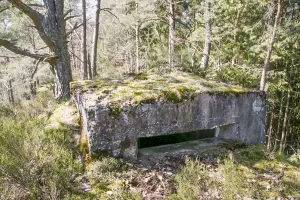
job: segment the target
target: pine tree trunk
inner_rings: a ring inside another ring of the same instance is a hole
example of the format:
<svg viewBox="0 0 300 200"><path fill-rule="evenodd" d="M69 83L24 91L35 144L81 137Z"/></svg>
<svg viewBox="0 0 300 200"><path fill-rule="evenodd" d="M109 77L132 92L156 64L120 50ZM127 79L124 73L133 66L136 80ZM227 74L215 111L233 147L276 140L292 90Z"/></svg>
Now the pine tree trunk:
<svg viewBox="0 0 300 200"><path fill-rule="evenodd" d="M92 53L92 62L91 60L92 67L91 65L92 71L92 77L95 77L97 74L97 50L98 44L99 26L99 22L101 6L101 0L97 0L96 10L95 23L95 27L93 36Z"/></svg>
<svg viewBox="0 0 300 200"><path fill-rule="evenodd" d="M204 12L205 30L205 43L203 52L203 56L200 65L200 69L203 70L207 67L209 59L211 46L211 31L210 14L210 5L209 1L211 0L205 0L204 3Z"/></svg>
<svg viewBox="0 0 300 200"><path fill-rule="evenodd" d="M140 35L139 30L139 22L137 18L135 30L135 34L136 50L136 62L135 73L138 74L139 72L139 53L140 49L139 44L139 36L140 38L139 33ZM138 3L136 3L136 14L138 14Z"/></svg>
<svg viewBox="0 0 300 200"><path fill-rule="evenodd" d="M64 10L64 6L63 2L59 1L59 2L52 0L46 0L45 3L46 11L45 16L42 22L43 29L45 32L46 38L41 37L52 51L55 55L55 59L49 61L50 65L51 65L55 75L54 94L57 100L60 100L70 98L70 89L69 85L72 80L72 74L71 69L69 51L68 53L67 39L65 27L65 23L63 14Z"/></svg>
<svg viewBox="0 0 300 200"><path fill-rule="evenodd" d="M275 116L274 118L273 108L272 110L270 122L268 133L268 137L267 150L270 151L272 143L273 128L273 123Z"/></svg>
<svg viewBox="0 0 300 200"><path fill-rule="evenodd" d="M174 67L174 57L175 39L175 6L173 0L168 0L169 6L169 65L172 70Z"/></svg>
<svg viewBox="0 0 300 200"><path fill-rule="evenodd" d="M281 137L279 151L281 154L284 150L284 143L287 124L287 122L289 111L290 95L290 91L289 89L288 93L286 106L284 118L283 124Z"/></svg>
<svg viewBox="0 0 300 200"><path fill-rule="evenodd" d="M87 54L86 37L86 0L82 0L82 12L83 22L82 29L81 50L82 70L82 77L83 79L87 79L88 74L87 61Z"/></svg>
<svg viewBox="0 0 300 200"><path fill-rule="evenodd" d="M13 52L21 55L26 56L37 59L41 59L47 62L51 65L51 70L55 76L55 82L54 93L57 100L65 99L70 97L69 83L72 81L72 76L71 71L70 60L67 43L67 38L65 26L64 13L64 1L54 0L43 0L45 9L43 13L38 12L23 2L19 0L8 0L12 5L26 15L33 21L34 27L38 32L40 37L51 51L51 54L40 54L24 49L20 48L10 41L6 40L0 38L0 45Z"/></svg>
<svg viewBox="0 0 300 200"><path fill-rule="evenodd" d="M93 79L92 70L91 61L89 52L87 58L88 73L88 79L91 80Z"/></svg>
<svg viewBox="0 0 300 200"><path fill-rule="evenodd" d="M270 61L273 48L273 45L275 40L277 29L278 28L281 15L282 4L282 0L278 0L278 3L277 12L273 28L272 37L271 35L270 41L268 47L267 54L264 63L264 65L261 78L260 85L260 90L263 91L265 90L266 78L266 74L268 70Z"/></svg>

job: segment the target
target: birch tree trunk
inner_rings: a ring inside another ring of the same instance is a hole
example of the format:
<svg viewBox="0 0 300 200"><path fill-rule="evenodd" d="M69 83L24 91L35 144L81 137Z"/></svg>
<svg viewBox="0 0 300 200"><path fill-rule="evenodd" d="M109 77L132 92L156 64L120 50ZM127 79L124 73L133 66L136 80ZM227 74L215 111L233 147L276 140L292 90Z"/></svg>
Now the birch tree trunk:
<svg viewBox="0 0 300 200"><path fill-rule="evenodd" d="M260 90L263 91L265 90L266 78L266 74L268 70L270 61L273 48L273 45L275 40L276 34L280 19L281 15L282 5L282 0L278 0L277 13L275 19L275 20L271 37L269 43L266 57L264 63L264 65L261 78L260 85Z"/></svg>
<svg viewBox="0 0 300 200"><path fill-rule="evenodd" d="M93 36L92 53L92 62L91 60L92 75L93 79L97 74L97 52L98 44L99 26L99 22L101 6L101 0L97 0L96 9L95 23L95 27Z"/></svg>
<svg viewBox="0 0 300 200"><path fill-rule="evenodd" d="M211 46L211 31L210 14L210 0L205 0L204 3L204 12L205 30L205 44L204 46L202 59L200 65L200 69L203 70L207 67L209 59Z"/></svg>

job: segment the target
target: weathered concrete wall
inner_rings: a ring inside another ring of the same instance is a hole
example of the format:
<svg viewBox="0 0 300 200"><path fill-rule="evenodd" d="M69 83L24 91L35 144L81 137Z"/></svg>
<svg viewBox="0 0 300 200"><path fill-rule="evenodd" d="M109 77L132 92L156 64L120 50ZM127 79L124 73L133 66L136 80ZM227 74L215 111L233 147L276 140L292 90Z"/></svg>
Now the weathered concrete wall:
<svg viewBox="0 0 300 200"><path fill-rule="evenodd" d="M264 134L265 108L265 94L260 92L247 92L240 94L227 94L217 93L213 94L207 92L198 94L191 100L185 101L177 104L169 102L160 102L145 104L140 104L136 106L124 106L117 117L111 116L111 112L109 108L100 104L90 104L82 98L78 92L76 99L77 106L81 113L82 117L83 127L87 134L89 144L90 152L106 153L116 157L137 157L137 139L141 137L146 137L188 132L203 129L207 129L216 128L216 137L227 139L238 140L248 144L258 144L263 142Z"/></svg>

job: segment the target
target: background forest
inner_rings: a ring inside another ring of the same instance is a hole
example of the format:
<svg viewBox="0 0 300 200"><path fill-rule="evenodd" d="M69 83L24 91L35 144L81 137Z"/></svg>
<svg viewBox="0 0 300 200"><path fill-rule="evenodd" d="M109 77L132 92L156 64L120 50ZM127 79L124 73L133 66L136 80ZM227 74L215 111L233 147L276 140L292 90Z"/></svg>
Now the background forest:
<svg viewBox="0 0 300 200"><path fill-rule="evenodd" d="M245 87L265 91L267 95L268 107L265 131L266 135L266 143L268 150L295 154L300 148L300 73L300 2L296 0L174 0L65 0L61 10L61 22L64 32L57 32L53 35L58 34L65 38L68 50L65 54L69 55L73 80L120 77L125 74L154 73L167 73L178 70L196 74L207 79L241 85ZM36 21L25 11L28 7L46 16L50 8L44 5L48 5L55 0L23 0L5 0L0 2L0 104L4 105L27 101L35 98L38 87L45 86L52 88L57 97L56 87L51 87L59 75L57 66L52 64L51 51L57 53L41 33ZM68 83L72 77L68 77L62 84Z"/></svg>
<svg viewBox="0 0 300 200"><path fill-rule="evenodd" d="M266 130L269 148L280 148L299 149L300 140L299 125L300 110L298 105L300 84L299 75L299 2L295 0L285 1L268 0L264 1L248 0L207 0L203 1L147 0L131 1L127 0L115 1L94 1L65 1L65 15L68 45L73 75L73 79L91 79L95 74L99 77L118 77L125 73L147 73L151 72L166 73L172 70L180 70L198 74L209 79L237 84L250 88L265 90L268 95L268 114ZM1 66L0 70L1 90L1 101L29 99L34 94L37 83L42 84L51 83L53 79L49 65L41 59L33 59L12 53L5 48L1 48ZM28 17L6 1L2 1L0 13L1 38L17 44L21 47L25 47L32 52L47 53L49 49L40 38L37 31ZM43 5L38 1L28 1L32 7L43 11ZM266 86L260 87L260 80L266 82ZM9 95L10 83L13 91L13 96ZM261 78L267 71L267 81Z"/></svg>

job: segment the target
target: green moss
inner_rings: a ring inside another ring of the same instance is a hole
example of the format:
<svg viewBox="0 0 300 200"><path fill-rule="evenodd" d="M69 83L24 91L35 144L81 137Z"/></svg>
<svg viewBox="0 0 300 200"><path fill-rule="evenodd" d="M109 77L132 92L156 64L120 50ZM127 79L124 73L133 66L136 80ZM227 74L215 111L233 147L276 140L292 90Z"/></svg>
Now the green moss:
<svg viewBox="0 0 300 200"><path fill-rule="evenodd" d="M166 100L170 102L177 103L183 102L183 101L192 99L194 98L196 89L192 87L188 87L183 85L181 85L174 88L166 90L162 90L161 93L162 97Z"/></svg>
<svg viewBox="0 0 300 200"><path fill-rule="evenodd" d="M219 86L215 83L209 82L202 82L201 85L202 85L209 88L215 88Z"/></svg>
<svg viewBox="0 0 300 200"><path fill-rule="evenodd" d="M98 81L84 81L72 82L71 85L72 90L78 90L84 97L90 101L94 101L97 103L105 102L106 106L113 102L117 102L122 104L126 104L134 106L140 103L152 103L156 101L164 101L178 103L188 100L191 100L195 97L196 93L207 92L210 94L222 94L227 95L232 93L237 95L245 93L247 91L237 86L233 86L222 83L219 83L211 81L207 81L198 76L193 75L181 72L177 72L166 75L150 74L131 74L120 79L102 79ZM117 117L121 111L117 108L112 107L111 109L112 116Z"/></svg>
<svg viewBox="0 0 300 200"><path fill-rule="evenodd" d="M108 106L110 112L109 115L115 118L118 118L120 115L122 111L122 109L120 105L116 103L117 104L112 104Z"/></svg>
<svg viewBox="0 0 300 200"><path fill-rule="evenodd" d="M147 80L148 79L147 74L143 73L139 73L139 74L132 75L134 76L134 80Z"/></svg>

